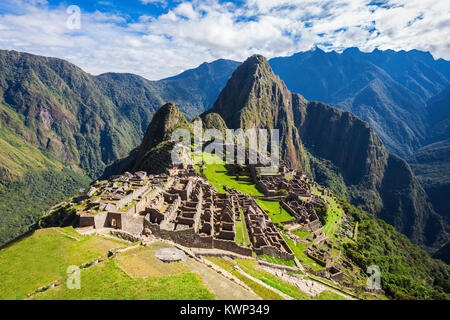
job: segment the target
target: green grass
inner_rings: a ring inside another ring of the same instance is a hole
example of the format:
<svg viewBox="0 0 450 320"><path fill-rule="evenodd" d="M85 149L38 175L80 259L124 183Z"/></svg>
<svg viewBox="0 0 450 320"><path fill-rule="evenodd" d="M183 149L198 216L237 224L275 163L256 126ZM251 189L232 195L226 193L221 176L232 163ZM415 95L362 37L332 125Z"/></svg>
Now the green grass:
<svg viewBox="0 0 450 320"><path fill-rule="evenodd" d="M236 240L237 244L246 247L250 247L251 245L250 239L248 233L245 223L244 217L242 212L240 212L241 218L241 220L237 220L235 221L236 233Z"/></svg>
<svg viewBox="0 0 450 320"><path fill-rule="evenodd" d="M266 260L268 262L276 264L285 265L287 266L296 267L295 261L293 260L289 260L287 261L283 259L279 259L271 256L265 255L258 255L258 258Z"/></svg>
<svg viewBox="0 0 450 320"><path fill-rule="evenodd" d="M45 285L66 275L67 268L71 265L80 265L108 252L109 248L116 248L124 246L123 242L109 240L95 236L84 236L72 234L73 229L69 228L66 233L77 237L81 241L77 241L66 236L53 229L45 229L39 230L6 247L0 250L0 299L23 299L30 293Z"/></svg>
<svg viewBox="0 0 450 320"><path fill-rule="evenodd" d="M307 294L303 292L297 287L288 283L288 282L282 280L274 275L263 270L258 268L258 265L256 261L243 259L236 259L236 261L243 271L244 271L255 278L262 281L266 284L294 298L298 300L309 300L311 297Z"/></svg>
<svg viewBox="0 0 450 320"><path fill-rule="evenodd" d="M338 228L338 227L345 213L343 209L339 203L337 198L333 196L324 196L314 187L312 187L312 193L313 193L321 197L327 204L327 212L326 223L324 227L324 231L326 235L331 239Z"/></svg>
<svg viewBox="0 0 450 320"><path fill-rule="evenodd" d="M212 262L223 269L229 272L243 282L249 287L260 297L265 300L284 300L284 298L279 295L271 290L260 284L250 279L244 275L234 269L235 264L236 266L236 262L226 259L220 258L206 257L206 259Z"/></svg>
<svg viewBox="0 0 450 320"><path fill-rule="evenodd" d="M163 242L154 242L144 247L140 247L129 250L119 255L116 259L116 265L120 267L126 274L133 278L143 278L153 276L164 276L175 275L189 272L189 269L186 263L182 261L173 262L169 263L165 263L160 260L154 255L157 250L164 248L171 248L172 246Z"/></svg>
<svg viewBox="0 0 450 320"><path fill-rule="evenodd" d="M114 260L111 260L81 271L81 289L78 290L74 289L70 290L64 285L35 296L36 299L77 300L167 300L211 300L216 297L206 288L199 275L192 273L185 273L177 275L158 277L152 277L136 279L132 279L117 266Z"/></svg>
<svg viewBox="0 0 450 320"><path fill-rule="evenodd" d="M282 233L282 236L294 253L296 257L304 267L309 267L316 271L319 270L323 269L323 267L319 265L313 260L309 257L303 252L305 249L306 244L302 243L298 243L296 244L290 239L284 235Z"/></svg>
<svg viewBox="0 0 450 320"><path fill-rule="evenodd" d="M310 232L306 231L297 231L299 232L295 232L294 234L303 239L304 238L305 238L311 234Z"/></svg>
<svg viewBox="0 0 450 320"><path fill-rule="evenodd" d="M326 290L322 292L317 296L313 297L313 300L348 300L347 298L341 295L331 291L327 290Z"/></svg>
<svg viewBox="0 0 450 320"><path fill-rule="evenodd" d="M209 154L203 153L203 157L209 157L219 163L204 164L205 168L202 172L200 166L196 165L197 171L203 174L214 187L220 192L225 193L223 186L225 185L236 190L241 192L247 194L254 196L262 196L263 194L259 191L257 189L253 182L247 181L236 180L236 176L229 174L225 166L218 156ZM240 179L244 178L251 179L248 177L240 177Z"/></svg>
<svg viewBox="0 0 450 320"><path fill-rule="evenodd" d="M291 215L283 208L281 206L279 202L277 201L270 201L266 200L256 199L257 203L261 206L262 209L266 211L270 218L274 223L279 223L294 220L295 218ZM281 207L281 211L280 213L280 209Z"/></svg>
<svg viewBox="0 0 450 320"><path fill-rule="evenodd" d="M271 291L263 286L257 284L256 282L252 281L234 270L234 266L237 264L242 270L251 276L280 291L298 300L308 300L312 299L317 300L346 300L346 298L340 295L330 291L324 291L319 296L313 297L303 292L297 287L288 283L273 275L259 268L256 261L245 259L236 259L234 262L228 259L208 257L206 259L212 262L227 271L231 273L240 279L255 291L258 295L264 299L270 299L272 295Z"/></svg>

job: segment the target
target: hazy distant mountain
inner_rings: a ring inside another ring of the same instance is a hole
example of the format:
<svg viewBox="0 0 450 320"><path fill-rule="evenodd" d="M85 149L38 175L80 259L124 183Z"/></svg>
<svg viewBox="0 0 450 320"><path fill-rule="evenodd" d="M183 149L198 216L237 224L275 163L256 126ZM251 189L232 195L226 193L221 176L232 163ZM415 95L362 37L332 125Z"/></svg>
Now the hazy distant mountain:
<svg viewBox="0 0 450 320"><path fill-rule="evenodd" d="M288 57L272 58L270 63L274 71L286 84L289 89L295 92L302 92L306 99L322 101L337 107L351 112L369 123L381 138L389 150L401 156L405 157L411 154L425 143L427 136L428 117L427 100L441 91L450 84L450 62L441 59L436 60L428 53L415 50L397 52L390 50L383 51L375 50L370 53L364 53L355 48L349 48L342 53L330 52L325 52L318 48L310 51L298 53Z"/></svg>

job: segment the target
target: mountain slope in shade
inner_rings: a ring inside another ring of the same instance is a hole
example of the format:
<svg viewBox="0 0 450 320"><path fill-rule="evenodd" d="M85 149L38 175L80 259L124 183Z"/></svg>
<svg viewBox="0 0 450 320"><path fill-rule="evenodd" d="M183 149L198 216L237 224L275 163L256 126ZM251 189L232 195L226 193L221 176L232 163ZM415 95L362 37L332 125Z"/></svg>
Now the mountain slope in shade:
<svg viewBox="0 0 450 320"><path fill-rule="evenodd" d="M347 191L353 203L361 205L393 225L400 231L410 237L414 242L428 246L437 246L446 240L447 236L441 218L434 212L425 193L406 162L387 151L382 142L369 125L351 114L318 102L310 102L298 94L291 93L273 72L264 57L256 55L251 57L238 67L219 96L210 112L219 113L230 128L280 128L282 157L311 174L315 174L313 165L308 166L308 157L330 162L345 183Z"/></svg>
<svg viewBox="0 0 450 320"><path fill-rule="evenodd" d="M450 85L428 101L428 118L429 128L427 136L427 144L438 142L443 140L450 139Z"/></svg>
<svg viewBox="0 0 450 320"><path fill-rule="evenodd" d="M428 101L428 107L429 114L428 118L429 126L427 137L427 144L414 153L408 160L417 176L427 192L434 207L449 223L450 221L450 214L448 210L450 207L450 199L448 195L450 194L450 86Z"/></svg>
<svg viewBox="0 0 450 320"><path fill-rule="evenodd" d="M292 91L302 93L307 99L321 101L351 112L369 123L380 137L389 150L405 157L411 154L425 143L426 138L428 113L426 103L428 99L438 93L450 83L450 62L441 59L436 61L429 53L413 50L408 52L382 51L376 50L371 53L364 53L355 48L346 49L342 54L334 52L325 52L318 48L310 51L298 53L288 57L273 58L269 61L274 70Z"/></svg>

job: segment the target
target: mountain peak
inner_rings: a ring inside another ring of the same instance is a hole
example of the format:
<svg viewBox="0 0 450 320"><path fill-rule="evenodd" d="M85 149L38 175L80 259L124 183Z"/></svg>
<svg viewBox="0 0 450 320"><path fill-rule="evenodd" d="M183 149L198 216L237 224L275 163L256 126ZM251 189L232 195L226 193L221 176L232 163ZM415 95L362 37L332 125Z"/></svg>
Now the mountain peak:
<svg viewBox="0 0 450 320"><path fill-rule="evenodd" d="M266 121L262 117L258 117L258 113L253 113L263 108L268 115L276 113L280 102L284 104L289 97L287 89L283 82L275 75L266 58L261 55L255 54L246 59L233 73L227 84L220 94L212 108L206 113L215 112L221 115L229 128L241 128L246 129ZM269 93L280 93L280 98L283 102L270 100L274 97Z"/></svg>
<svg viewBox="0 0 450 320"><path fill-rule="evenodd" d="M273 71L265 57L261 55L252 55L243 62L235 71L213 106L207 113L217 113L222 117L228 128L236 129L241 128L245 130L252 128L267 129L279 129L282 142L281 148L283 149L283 158L288 160L295 166L304 162L303 148L301 144L297 130L293 125L292 100L292 95L285 85ZM205 118L206 114L201 117Z"/></svg>
<svg viewBox="0 0 450 320"><path fill-rule="evenodd" d="M173 102L169 102L160 107L160 108L154 115L147 129L143 139L136 158L139 164L144 157L146 153L163 141L168 138L168 136L174 129L189 124L179 109Z"/></svg>

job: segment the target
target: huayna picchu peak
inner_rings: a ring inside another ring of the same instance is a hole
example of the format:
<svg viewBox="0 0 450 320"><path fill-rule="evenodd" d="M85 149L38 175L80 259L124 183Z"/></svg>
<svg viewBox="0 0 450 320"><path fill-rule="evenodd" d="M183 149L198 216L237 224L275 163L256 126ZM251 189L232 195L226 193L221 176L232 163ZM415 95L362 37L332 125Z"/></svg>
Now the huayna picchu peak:
<svg viewBox="0 0 450 320"><path fill-rule="evenodd" d="M299 94L290 92L282 81L275 75L266 59L260 55L254 55L249 58L235 70L209 112L219 113L229 128L253 128L270 129L275 128L280 130L281 157L294 167L302 170L342 196L348 197L354 205L358 205L395 226L415 242L430 247L438 247L448 241L448 235L441 217L434 211L425 192L404 160L388 152L380 139L369 125L352 114L321 103L308 101Z"/></svg>

